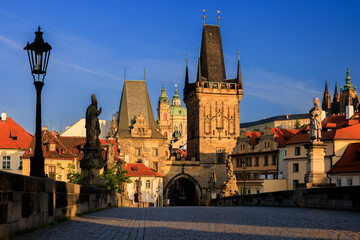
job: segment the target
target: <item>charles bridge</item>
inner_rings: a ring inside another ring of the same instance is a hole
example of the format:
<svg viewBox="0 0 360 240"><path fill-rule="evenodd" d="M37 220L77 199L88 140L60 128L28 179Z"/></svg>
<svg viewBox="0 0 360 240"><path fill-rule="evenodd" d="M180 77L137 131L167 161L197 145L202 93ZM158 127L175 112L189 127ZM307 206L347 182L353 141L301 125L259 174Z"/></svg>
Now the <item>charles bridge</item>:
<svg viewBox="0 0 360 240"><path fill-rule="evenodd" d="M0 239L30 230L39 229L31 233L20 235L17 239L196 239L336 239L360 239L360 186L305 189L231 197L212 200L212 207L166 207L154 208L143 202L140 208L134 208L131 201L119 194L105 189L56 181L49 179L32 177L8 173L0 171ZM52 223L77 215L77 217L54 226L48 226Z"/></svg>

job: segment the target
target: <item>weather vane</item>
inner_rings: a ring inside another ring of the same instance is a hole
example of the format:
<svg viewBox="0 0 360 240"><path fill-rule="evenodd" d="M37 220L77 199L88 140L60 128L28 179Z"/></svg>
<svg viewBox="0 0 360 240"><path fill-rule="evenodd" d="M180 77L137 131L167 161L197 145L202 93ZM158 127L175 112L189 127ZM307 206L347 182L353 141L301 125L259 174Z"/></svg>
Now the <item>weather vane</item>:
<svg viewBox="0 0 360 240"><path fill-rule="evenodd" d="M203 9L203 23L205 26L205 9Z"/></svg>
<svg viewBox="0 0 360 240"><path fill-rule="evenodd" d="M218 18L217 16L218 22L218 27L220 23L220 10L218 10L217 12L218 14Z"/></svg>

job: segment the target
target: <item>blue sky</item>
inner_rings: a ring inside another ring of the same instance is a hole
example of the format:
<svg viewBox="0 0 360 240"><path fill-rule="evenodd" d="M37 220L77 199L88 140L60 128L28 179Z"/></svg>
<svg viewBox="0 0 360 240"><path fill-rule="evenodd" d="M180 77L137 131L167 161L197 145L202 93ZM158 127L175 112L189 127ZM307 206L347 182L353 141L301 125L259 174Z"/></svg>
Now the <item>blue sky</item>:
<svg viewBox="0 0 360 240"><path fill-rule="evenodd" d="M32 42L38 25L42 27L44 38L53 48L43 91L43 124L58 130L74 123L85 116L86 107L90 104L90 93L96 93L99 104L104 109L100 119L110 119L118 110L124 78L124 69L126 64L128 79L143 79L145 66L147 83L155 115L163 79L166 83L167 95L173 97L174 84L178 84L181 97L184 82L185 58L189 55L189 67L190 81L195 81L198 51L201 43L202 25L202 10L206 8L206 24L217 24L217 10L221 11L220 23L227 78L236 77L237 52L241 51L241 64L244 87L244 96L240 105L241 123L275 115L308 112L315 96L321 98L326 79L332 96L336 80L339 87L344 84L347 64L349 64L353 84L360 86L360 1L259 1L101 1L3 1L0 7L0 70L1 92L0 111L4 111L32 134L35 127L35 89L32 83L26 52L22 49L28 41Z"/></svg>

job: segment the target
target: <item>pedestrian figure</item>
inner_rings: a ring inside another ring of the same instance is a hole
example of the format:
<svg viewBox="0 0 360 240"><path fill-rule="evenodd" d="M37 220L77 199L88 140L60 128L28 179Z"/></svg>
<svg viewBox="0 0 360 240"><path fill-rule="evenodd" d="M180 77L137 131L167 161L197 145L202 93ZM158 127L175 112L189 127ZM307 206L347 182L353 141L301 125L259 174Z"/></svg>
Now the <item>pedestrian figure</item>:
<svg viewBox="0 0 360 240"><path fill-rule="evenodd" d="M136 191L134 195L134 197L135 207L139 207L139 195L137 191Z"/></svg>
<svg viewBox="0 0 360 240"><path fill-rule="evenodd" d="M167 202L167 206L170 206L170 199L168 197Z"/></svg>

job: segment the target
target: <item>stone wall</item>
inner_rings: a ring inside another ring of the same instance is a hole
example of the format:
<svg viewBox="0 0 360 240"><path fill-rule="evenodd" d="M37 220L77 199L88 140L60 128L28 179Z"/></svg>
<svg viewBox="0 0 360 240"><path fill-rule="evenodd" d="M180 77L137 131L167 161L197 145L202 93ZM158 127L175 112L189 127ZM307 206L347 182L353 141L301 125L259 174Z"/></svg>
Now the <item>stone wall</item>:
<svg viewBox="0 0 360 240"><path fill-rule="evenodd" d="M356 210L360 211L360 186L351 186L349 187L335 187L321 188L299 189L295 190L264 193L241 196L243 195L212 200L212 206L263 206L286 207L298 207L321 208L331 209L352 210Z"/></svg>
<svg viewBox="0 0 360 240"><path fill-rule="evenodd" d="M109 207L116 207L120 206L129 207L133 206L132 201L122 195L109 190L95 187L85 186L63 182L56 181L49 178L38 178L9 173L0 170L0 239L13 235L22 230L36 228L46 225L56 219L62 219L91 211ZM146 207L150 205L147 203L141 203L141 206Z"/></svg>

